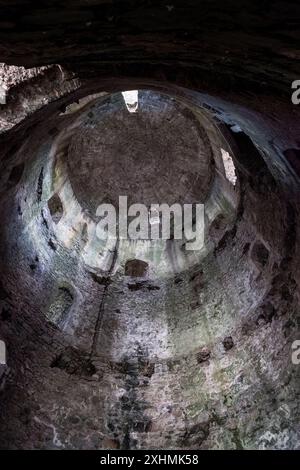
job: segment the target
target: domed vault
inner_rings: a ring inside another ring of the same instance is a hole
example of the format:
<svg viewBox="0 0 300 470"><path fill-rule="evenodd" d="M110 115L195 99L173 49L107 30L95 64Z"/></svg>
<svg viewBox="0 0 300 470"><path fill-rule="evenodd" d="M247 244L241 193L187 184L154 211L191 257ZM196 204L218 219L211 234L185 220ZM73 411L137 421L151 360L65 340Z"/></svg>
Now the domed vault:
<svg viewBox="0 0 300 470"><path fill-rule="evenodd" d="M299 448L299 367L291 361L292 344L299 336L299 125L299 109L290 102L290 83L295 74L296 50L292 45L295 5L288 11L284 2L277 2L263 28L257 7L247 0L242 14L227 1L218 17L211 8L215 2L188 2L183 11L175 1L172 9L148 1L135 10L130 2L124 2L118 17L111 2L65 2L70 7L48 8L43 17L34 6L15 23L16 2L4 2L3 15L7 36L2 56L13 66L1 65L0 72L6 88L6 103L0 105L1 143L1 231L0 338L6 343L7 363L0 366L1 399L0 448L71 449L208 449ZM204 243L200 250L187 251L185 238L161 240L101 239L97 236L97 207L104 202L117 206L119 196L126 196L130 204L204 204ZM123 91L138 90L137 111L125 105ZM283 16L289 26L288 31L280 31ZM148 4L159 14L149 15ZM196 3L207 5L200 12Z"/></svg>

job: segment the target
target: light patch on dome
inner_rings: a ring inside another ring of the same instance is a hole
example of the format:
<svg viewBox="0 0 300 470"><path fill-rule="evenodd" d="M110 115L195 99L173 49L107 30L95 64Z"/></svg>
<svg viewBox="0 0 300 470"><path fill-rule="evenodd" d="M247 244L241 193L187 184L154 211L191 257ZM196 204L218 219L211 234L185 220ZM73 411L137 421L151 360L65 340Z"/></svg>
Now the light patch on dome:
<svg viewBox="0 0 300 470"><path fill-rule="evenodd" d="M0 340L0 364L2 365L6 365L6 346L4 341L2 340Z"/></svg>
<svg viewBox="0 0 300 470"><path fill-rule="evenodd" d="M138 90L132 90L130 91L126 91L122 92L122 95L123 97L127 108L130 113L134 113L137 111L138 107Z"/></svg>
<svg viewBox="0 0 300 470"><path fill-rule="evenodd" d="M235 168L235 166L232 158L228 152L222 148L221 147L221 151L225 172L225 174L228 181L235 186L237 179Z"/></svg>

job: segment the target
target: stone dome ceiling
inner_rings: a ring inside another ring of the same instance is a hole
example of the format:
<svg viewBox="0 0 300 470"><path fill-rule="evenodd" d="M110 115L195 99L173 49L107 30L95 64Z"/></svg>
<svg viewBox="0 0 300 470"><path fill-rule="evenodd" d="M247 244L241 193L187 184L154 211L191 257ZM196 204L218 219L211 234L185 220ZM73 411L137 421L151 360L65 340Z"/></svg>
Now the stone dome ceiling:
<svg viewBox="0 0 300 470"><path fill-rule="evenodd" d="M67 248L74 243L79 234L84 232L84 243L81 254L88 268L105 271L110 263L111 251L115 250L115 241L104 234L100 239L97 233L97 207L102 203L111 203L118 210L120 196L128 196L127 206L136 203L145 205L149 209L151 204L180 204L206 204L205 217L207 222L204 236L205 240L201 250L189 253L185 248L185 238L177 240L170 234L170 240L157 240L151 238L138 240L118 240L118 256L115 261L114 270L125 263L130 251L132 257L142 257L149 265L149 273L155 277L173 276L174 271L182 271L195 264L211 250L214 243L223 236L227 226L231 225L236 216L239 202L239 184L235 186L227 179L222 158L222 148L230 149L224 137L207 114L183 99L178 99L172 95L148 90L139 90L139 103L138 112L129 114L121 92L102 96L88 96L78 103L68 106L65 112L60 114L55 135L51 136L51 146L48 151L47 169L42 170L44 179L49 180L51 190L48 208L54 224L53 228L57 241ZM214 221L219 216L224 217L225 223L214 229ZM211 225L213 234L208 231Z"/></svg>
<svg viewBox="0 0 300 470"><path fill-rule="evenodd" d="M300 180L300 105L291 100L292 82L299 80L299 1L289 0L270 2L203 0L143 1L80 0L31 3L26 0L1 1L0 42L0 95L0 449L70 449L121 450L173 449L188 454L201 449L299 449L300 395L300 212L299 208ZM204 202L204 247L189 252L184 236L178 240L121 239L98 240L96 206L101 202L115 202L122 192L133 202ZM128 113L122 95L125 90L139 90L138 113Z"/></svg>
<svg viewBox="0 0 300 470"><path fill-rule="evenodd" d="M94 214L99 203L111 203L118 207L118 196L128 196L128 205L138 203L148 205L152 204L195 203L203 203L207 197L212 179L212 153L209 141L195 116L189 109L167 96L139 90L139 106L137 114L128 112L121 94L113 95L109 101L101 100L91 105L75 123L67 151L68 175L75 194L82 207L89 208Z"/></svg>

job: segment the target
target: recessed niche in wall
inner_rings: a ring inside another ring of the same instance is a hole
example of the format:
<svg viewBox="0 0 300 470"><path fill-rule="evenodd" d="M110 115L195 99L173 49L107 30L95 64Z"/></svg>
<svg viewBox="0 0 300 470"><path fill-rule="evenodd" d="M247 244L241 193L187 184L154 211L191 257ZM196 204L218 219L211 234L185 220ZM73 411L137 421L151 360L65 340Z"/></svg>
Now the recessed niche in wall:
<svg viewBox="0 0 300 470"><path fill-rule="evenodd" d="M11 171L8 179L8 183L9 187L12 187L17 185L20 181L22 177L24 170L24 163L21 163L13 167Z"/></svg>
<svg viewBox="0 0 300 470"><path fill-rule="evenodd" d="M58 289L50 306L46 315L47 319L54 324L61 328L66 324L68 317L69 313L73 303L74 297L70 289L64 286L58 287Z"/></svg>
<svg viewBox="0 0 300 470"><path fill-rule="evenodd" d="M54 194L48 201L48 206L50 214L52 218L53 222L57 224L59 222L63 215L63 207L62 202L58 194Z"/></svg>
<svg viewBox="0 0 300 470"><path fill-rule="evenodd" d="M137 277L143 277L147 274L148 264L144 261L136 259L131 259L133 260L128 260L125 265L125 274L126 276Z"/></svg>
<svg viewBox="0 0 300 470"><path fill-rule="evenodd" d="M268 261L269 257L269 251L264 244L258 241L254 243L254 244L251 251L251 258L254 263L255 263L257 267L261 269L265 267Z"/></svg>

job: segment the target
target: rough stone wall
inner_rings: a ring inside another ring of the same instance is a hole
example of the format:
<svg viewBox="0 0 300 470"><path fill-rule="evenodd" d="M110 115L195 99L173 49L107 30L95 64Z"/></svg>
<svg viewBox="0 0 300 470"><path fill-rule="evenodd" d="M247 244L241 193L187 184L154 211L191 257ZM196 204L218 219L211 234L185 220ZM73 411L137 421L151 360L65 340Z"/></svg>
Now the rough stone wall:
<svg viewBox="0 0 300 470"><path fill-rule="evenodd" d="M6 379L5 394L2 399L2 447L19 448L99 448L103 447L142 448L295 448L299 438L297 428L298 413L297 404L299 376L298 367L290 365L290 343L295 337L299 320L294 281L289 272L281 273L279 266L285 263L282 240L278 240L278 253L269 257L266 265L260 269L251 261L251 245L247 252L244 247L262 237L243 221L239 225L236 237L230 240L217 255L209 257L201 267L201 283L194 285L194 273L183 273L180 280L156 281L157 291L130 291L121 271L112 278L105 304L105 316L96 355L89 359L88 352L71 347L81 339L63 334L43 318L44 307L38 308L41 288L51 293L51 286L58 280L40 277L36 287L27 259L18 261L18 269L6 275L12 286L7 285L6 318L2 320L2 332L7 340L11 369ZM78 308L84 316L89 339L103 290L77 268L73 275L81 282L77 287L85 298ZM63 267L70 277L72 272L68 265ZM22 250L13 254L19 259ZM19 290L15 291L16 280Z"/></svg>
<svg viewBox="0 0 300 470"><path fill-rule="evenodd" d="M1 335L7 343L9 362L2 385L1 410L1 448L20 448L298 448L298 417L299 371L291 362L291 344L298 334L298 257L297 212L291 195L288 203L286 193L270 174L266 164L253 145L246 147L249 159L245 158L245 142L229 130L239 180L241 198L239 206L232 206L236 213L234 222L221 215L212 218L206 254L196 262L179 269L176 264L162 275L158 256L151 264L142 245L136 248L120 242L115 258L104 257L103 271L89 267L83 256L90 230L83 227L90 219L72 219L76 230L70 235L63 227L64 217L74 212L75 199L63 200L63 215L59 221L52 219L48 203L54 191L52 141L63 128L55 116L39 125L11 158L10 165L2 175L1 218L6 221L1 230L2 285ZM151 268L141 277L131 277L125 271L126 261L135 257L145 259ZM161 249L166 260L172 251L170 241ZM66 114L67 122L75 116Z"/></svg>
<svg viewBox="0 0 300 470"><path fill-rule="evenodd" d="M131 2L66 2L55 5L8 1L1 3L0 38L1 61L14 66L0 65L0 79L8 90L5 105L0 105L1 149L1 233L0 334L7 344L8 365L0 374L0 448L72 448L299 449L299 367L291 363L292 340L299 339L299 107L291 105L291 82L298 78L299 51L298 2L288 1L257 3L247 0L237 3L226 0L220 9L216 1ZM209 186L207 205L208 230L204 254L194 260L171 241L152 250L144 242L134 245L123 243L106 248L96 263L92 219L81 208L68 180L63 152L54 152L53 141L98 99L132 88L168 93L200 119L215 166L215 177ZM220 146L233 156L239 181L235 190L228 186L221 163ZM148 264L143 277L131 277L127 262L136 259Z"/></svg>
<svg viewBox="0 0 300 470"><path fill-rule="evenodd" d="M88 3L84 0L34 4L21 0L1 1L1 56L3 61L9 64L31 67L59 63L79 72L82 78L100 76L112 77L121 76L163 78L167 81L175 80L183 86L191 82L191 88L242 92L253 90L269 94L275 91L286 98L291 83L298 71L299 52L296 47L299 42L299 8L297 2L282 0L262 4L247 0L241 0L238 5L233 0L224 0L221 8L218 0L161 1L151 0L144 2L136 0L117 2L98 0Z"/></svg>

